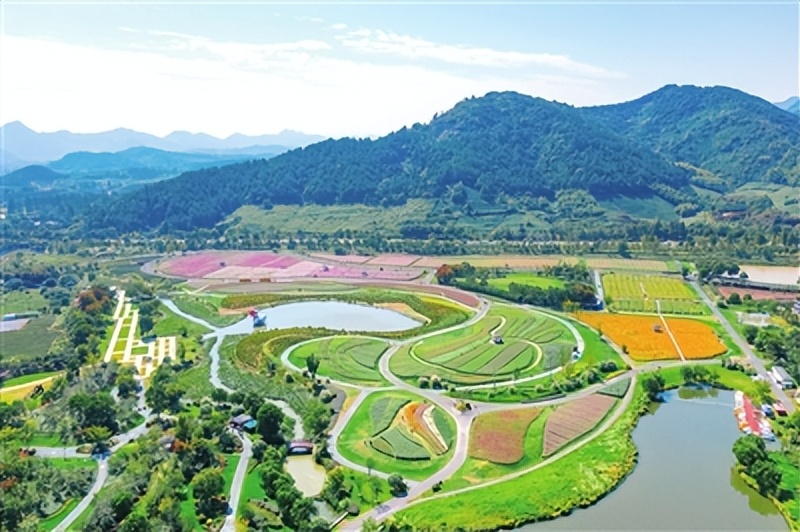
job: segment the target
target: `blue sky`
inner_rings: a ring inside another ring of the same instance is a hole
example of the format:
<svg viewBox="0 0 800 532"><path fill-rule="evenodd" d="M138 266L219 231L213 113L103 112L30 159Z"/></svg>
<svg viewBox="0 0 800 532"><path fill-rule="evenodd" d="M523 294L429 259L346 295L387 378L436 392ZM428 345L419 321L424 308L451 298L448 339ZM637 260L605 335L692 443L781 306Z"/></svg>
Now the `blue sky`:
<svg viewBox="0 0 800 532"><path fill-rule="evenodd" d="M114 4L76 5L2 2L3 34L0 44L0 123L19 120L36 130L90 132L125 127L162 135L175 130L202 131L216 135L274 133L287 128L337 137L381 135L416 122L425 122L464 98L494 90L513 90L578 106L620 102L636 98L667 84L728 85L775 102L798 93L798 2L720 3L631 3L432 5L375 3L350 6L323 1L316 4L201 5L188 2L156 3L145 1L135 5Z"/></svg>

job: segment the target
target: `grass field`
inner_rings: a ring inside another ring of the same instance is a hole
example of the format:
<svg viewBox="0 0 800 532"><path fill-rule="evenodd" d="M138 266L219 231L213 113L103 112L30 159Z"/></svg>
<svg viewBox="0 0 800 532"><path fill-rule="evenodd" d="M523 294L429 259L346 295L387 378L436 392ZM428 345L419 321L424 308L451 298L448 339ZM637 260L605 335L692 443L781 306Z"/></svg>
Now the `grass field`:
<svg viewBox="0 0 800 532"><path fill-rule="evenodd" d="M301 369L306 369L306 359L313 353L321 363L316 374L338 380L370 386L378 386L386 383L378 369L378 361L381 355L386 351L388 344L380 340L352 337L338 337L314 341L294 349L290 356L290 361Z"/></svg>
<svg viewBox="0 0 800 532"><path fill-rule="evenodd" d="M41 520L38 525L40 530L50 531L57 527L63 520L80 502L78 499L70 499L55 513Z"/></svg>
<svg viewBox="0 0 800 532"><path fill-rule="evenodd" d="M25 384L49 377L57 374L60 372L43 372L41 373L36 373L17 377L6 380L2 382L2 388L6 388Z"/></svg>
<svg viewBox="0 0 800 532"><path fill-rule="evenodd" d="M367 458L371 457L375 462L375 469L388 473L397 473L410 480L421 480L436 472L447 463L453 453L452 446L442 455L433 455L430 459L418 460L408 460L396 459L374 449L370 443L374 433L372 405L388 397L398 400L393 404L400 404L413 401L421 401L421 397L405 392L393 391L389 392L374 393L367 397L357 410L339 438L337 445L339 450L344 457L365 467ZM451 435L455 432L455 422L448 416L444 416Z"/></svg>
<svg viewBox="0 0 800 532"><path fill-rule="evenodd" d="M514 272L506 275L505 277L488 279L489 285L493 287L508 290L509 285L513 283L522 285L538 287L545 289L553 287L560 288L564 286L564 281L560 279L552 277L540 276L534 273L524 272Z"/></svg>
<svg viewBox="0 0 800 532"><path fill-rule="evenodd" d="M224 296L183 294L174 297L173 301L178 308L184 312L200 318L214 326L223 327L240 321L245 315L241 314L220 315L219 311L221 302Z"/></svg>
<svg viewBox="0 0 800 532"><path fill-rule="evenodd" d="M602 280L606 297L611 299L611 308L618 311L627 312L644 312L655 313L658 309L657 301L660 302L661 312L667 314L678 314L701 315L709 313L707 307L699 301L692 288L680 279L672 277L610 273L603 275Z"/></svg>
<svg viewBox="0 0 800 532"><path fill-rule="evenodd" d="M57 317L52 315L46 315L31 320L22 330L0 333L0 358L10 360L20 360L46 355L54 340L60 335L59 331L51 329Z"/></svg>
<svg viewBox="0 0 800 532"><path fill-rule="evenodd" d="M23 291L16 291L0 294L0 315L30 311L40 311L48 307L48 301L36 290L30 289Z"/></svg>

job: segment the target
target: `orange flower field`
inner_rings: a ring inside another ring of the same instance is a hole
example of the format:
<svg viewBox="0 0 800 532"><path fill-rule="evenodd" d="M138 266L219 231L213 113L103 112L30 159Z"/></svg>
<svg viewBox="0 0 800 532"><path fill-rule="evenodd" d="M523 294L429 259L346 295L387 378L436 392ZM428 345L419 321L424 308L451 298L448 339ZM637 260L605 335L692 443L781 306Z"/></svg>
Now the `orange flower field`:
<svg viewBox="0 0 800 532"><path fill-rule="evenodd" d="M668 334L664 329L659 316L651 316L582 312L577 317L582 321L599 330L621 348L625 345L631 358L638 361L648 361L664 359L678 359L679 355ZM686 359L710 358L725 353L727 349L709 325L697 320L678 318L666 318L667 323ZM658 326L661 332L656 332L653 326Z"/></svg>
<svg viewBox="0 0 800 532"><path fill-rule="evenodd" d="M686 359L695 359L708 358L725 353L727 348L708 325L697 320L668 318L667 322L671 331L679 345L683 354Z"/></svg>
<svg viewBox="0 0 800 532"><path fill-rule="evenodd" d="M581 312L577 317L582 321L599 330L621 348L625 346L631 358L638 361L647 361L663 359L679 359L678 353L666 331L655 332L652 326L657 325L663 329L659 316L626 315L616 314Z"/></svg>

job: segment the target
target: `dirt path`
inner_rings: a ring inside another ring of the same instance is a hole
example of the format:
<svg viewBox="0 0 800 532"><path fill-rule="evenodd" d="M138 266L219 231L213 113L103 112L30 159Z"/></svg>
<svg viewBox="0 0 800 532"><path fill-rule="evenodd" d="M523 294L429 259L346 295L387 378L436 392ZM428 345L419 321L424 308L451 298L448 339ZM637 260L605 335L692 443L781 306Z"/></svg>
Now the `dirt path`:
<svg viewBox="0 0 800 532"><path fill-rule="evenodd" d="M656 300L656 305L658 314L661 321L663 325L665 331L669 336L682 362L686 362L686 359L676 338L672 332L665 318L661 312L660 300Z"/></svg>

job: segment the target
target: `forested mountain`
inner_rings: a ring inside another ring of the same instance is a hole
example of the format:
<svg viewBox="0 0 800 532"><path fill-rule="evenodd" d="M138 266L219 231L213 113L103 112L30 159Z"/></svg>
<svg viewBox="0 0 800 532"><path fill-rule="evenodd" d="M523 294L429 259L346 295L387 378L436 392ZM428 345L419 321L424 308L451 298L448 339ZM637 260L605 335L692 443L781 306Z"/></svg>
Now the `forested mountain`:
<svg viewBox="0 0 800 532"><path fill-rule="evenodd" d="M274 204L336 204L399 205L411 198L439 198L457 186L479 191L485 201L502 205L514 198L553 198L560 189L583 189L599 194L650 194L658 186L674 191L688 184L688 172L598 124L586 119L575 108L513 93L492 93L464 101L426 125L417 124L376 140L333 139L290 152L268 161L256 161L227 167L188 173L170 181L151 186L94 209L89 220L90 227L115 227L122 231L159 228L170 230L212 226L244 203L268 207Z"/></svg>
<svg viewBox="0 0 800 532"><path fill-rule="evenodd" d="M636 100L620 104L581 109L587 118L593 118L630 139L639 142L676 162L684 162L711 172L721 177L732 187L755 181L764 181L783 184L800 184L800 131L797 118L766 101L737 90L725 87L706 88L670 85Z"/></svg>
<svg viewBox="0 0 800 532"><path fill-rule="evenodd" d="M632 102L605 107L577 108L505 91L465 100L425 125L417 124L376 140L330 140L289 152L268 161L256 161L188 173L96 205L87 216L87 228L98 231L185 230L214 226L242 206L359 204L378 206L401 205L414 198L443 201L472 217L476 206L492 213L548 210L553 215L580 221L604 213L600 202L631 206L634 218L643 214L640 199L660 198L661 204L683 217L711 207L710 198L689 187L695 174L702 171L721 182L722 193L748 181L796 182L798 132L791 115L763 100L732 89L669 86Z"/></svg>
<svg viewBox="0 0 800 532"><path fill-rule="evenodd" d="M800 116L800 97L796 96L793 96L781 102L776 102L775 105L781 109L798 116Z"/></svg>

